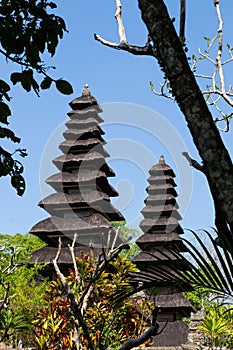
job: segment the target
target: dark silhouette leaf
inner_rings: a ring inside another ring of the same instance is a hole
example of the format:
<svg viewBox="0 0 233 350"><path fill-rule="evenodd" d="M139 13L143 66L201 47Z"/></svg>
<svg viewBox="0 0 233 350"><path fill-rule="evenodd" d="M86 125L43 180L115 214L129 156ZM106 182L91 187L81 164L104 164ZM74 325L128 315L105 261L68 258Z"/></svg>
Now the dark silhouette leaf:
<svg viewBox="0 0 233 350"><path fill-rule="evenodd" d="M0 138L7 138L16 143L19 143L20 142L20 138L16 137L13 131L7 128L4 128L0 127Z"/></svg>
<svg viewBox="0 0 233 350"><path fill-rule="evenodd" d="M18 174L16 174L11 177L11 183L14 188L16 188L18 196L22 196L25 191L25 188L26 186L24 178L20 175Z"/></svg>
<svg viewBox="0 0 233 350"><path fill-rule="evenodd" d="M8 125L9 124L7 120L10 115L11 115L11 111L9 107L6 103L2 102L0 102L0 122Z"/></svg>
<svg viewBox="0 0 233 350"><path fill-rule="evenodd" d="M52 79L51 78L46 76L43 81L42 81L40 85L41 89L48 89L50 88L52 83Z"/></svg>
<svg viewBox="0 0 233 350"><path fill-rule="evenodd" d="M14 85L19 82L21 82L22 74L22 73L17 72L13 72L10 77L11 80L13 84Z"/></svg>
<svg viewBox="0 0 233 350"><path fill-rule="evenodd" d="M73 93L73 89L71 85L68 81L60 79L56 81L56 86L57 90L63 94L69 95Z"/></svg>

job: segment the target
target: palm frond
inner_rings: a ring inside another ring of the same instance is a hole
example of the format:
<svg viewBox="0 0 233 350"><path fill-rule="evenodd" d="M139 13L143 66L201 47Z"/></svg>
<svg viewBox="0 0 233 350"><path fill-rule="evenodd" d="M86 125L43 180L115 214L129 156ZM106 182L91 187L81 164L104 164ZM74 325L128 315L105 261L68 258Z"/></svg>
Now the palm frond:
<svg viewBox="0 0 233 350"><path fill-rule="evenodd" d="M192 259L181 258L180 253L172 250L163 251L159 250L160 257L156 254L145 252L152 257L156 257L156 260L162 263L158 266L152 265L145 270L131 274L131 282L121 286L121 290L117 290L114 296L116 302L143 290L154 288L158 290L164 287L171 286L180 290L190 290L191 285L194 289L203 288L219 298L223 298L228 299L233 297L233 252L232 254L233 241L233 237L224 237L222 248L219 244L219 241L213 238L209 232L203 231L208 238L210 243L208 247L196 232L190 231L198 243L198 247L189 241L191 240L183 239L187 247L187 252ZM164 257L169 263L167 267L163 265ZM177 260L177 265L173 262ZM230 251L227 247L231 247ZM210 246L212 252L210 252Z"/></svg>

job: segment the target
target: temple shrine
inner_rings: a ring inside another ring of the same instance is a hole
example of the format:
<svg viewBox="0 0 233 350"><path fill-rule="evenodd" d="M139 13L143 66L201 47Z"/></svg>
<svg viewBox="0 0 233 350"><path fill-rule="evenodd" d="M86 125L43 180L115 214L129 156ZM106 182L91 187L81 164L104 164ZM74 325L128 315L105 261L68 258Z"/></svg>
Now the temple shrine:
<svg viewBox="0 0 233 350"><path fill-rule="evenodd" d="M51 264L56 255L59 236L62 240L62 251L58 262L62 267L63 271L72 264L68 244L71 244L75 233L77 234L77 240L75 244L75 254L79 255L80 251L88 251L90 244L97 250L112 244L119 245L121 239L117 237L111 222L125 220L121 213L115 209L109 198L119 195L108 181L108 177L115 176L114 172L107 164L105 158L110 157L104 148L105 142L103 138L104 133L99 124L104 121L99 114L103 110L96 100L91 94L89 88L86 84L81 96L73 100L70 104L72 110L68 113L69 119L66 124L67 128L63 134L65 140L58 146L63 154L52 161L58 169L58 173L49 177L46 181L56 192L49 195L37 204L51 216L33 226L30 233L38 237L48 245L32 254L32 260L41 263L51 263L45 270L50 276L53 269Z"/></svg>
<svg viewBox="0 0 233 350"><path fill-rule="evenodd" d="M86 84L81 96L73 100L70 104L72 110L68 113L69 119L66 124L67 128L64 133L64 141L59 145L62 155L52 160L59 171L45 181L56 191L39 202L39 206L47 212L50 216L32 227L30 233L36 235L47 244L44 248L38 250L32 254L31 262L47 263L43 273L51 278L55 278L52 260L56 257L59 236L62 240L62 248L58 262L64 274L73 265L68 245L72 243L75 234L77 234L74 251L76 256L80 256L81 251L88 254L90 245L95 248L96 253L101 252L103 247L118 246L122 241L112 226L112 222L125 220L121 213L111 204L110 198L119 195L108 181L108 177L115 176L114 171L106 164L106 159L109 155L104 148L105 142L103 138L104 133L99 124L104 121L99 114L103 110L91 93ZM139 270L132 279L132 283L145 282L152 278L158 292L153 295L152 291L147 292L155 304L158 310L158 322L163 332L154 338L154 343L161 347L178 346L187 342L188 334L188 326L182 321L182 317L189 317L191 312L195 311L189 301L181 294L183 290L187 290L187 286L176 286L170 277L175 266L178 271L182 271L185 267L185 259L182 253L187 251L181 237L183 230L179 223L181 217L178 211L177 196L174 171L166 163L162 155L158 163L150 168L148 181L149 185L146 190L148 194L142 213L144 217L140 224L143 234L136 242L141 251L133 260ZM166 276L167 282L166 286L161 287L161 282Z"/></svg>
<svg viewBox="0 0 233 350"><path fill-rule="evenodd" d="M174 266L181 272L184 268L184 257L181 253L187 250L180 236L183 232L182 228L179 223L181 217L178 211L178 205L176 201L177 193L175 189L176 185L174 181L175 174L173 170L166 164L163 156L161 156L158 164L152 166L149 172L150 175L148 179L149 185L146 190L148 192L148 196L145 201L145 206L142 212L144 218L140 224L143 234L136 242L142 251L133 260L139 269L138 280L146 282L152 278L154 283L156 282L158 295L151 297L154 301L158 309L158 322L161 328L165 327L162 333L154 338L155 344L161 346L178 346L187 342L188 331L188 327L182 320L183 317L189 317L194 310L192 304L180 293L188 286L174 286L174 280L170 277L174 272ZM166 286L161 287L161 281L166 279ZM137 281L137 277L133 280Z"/></svg>

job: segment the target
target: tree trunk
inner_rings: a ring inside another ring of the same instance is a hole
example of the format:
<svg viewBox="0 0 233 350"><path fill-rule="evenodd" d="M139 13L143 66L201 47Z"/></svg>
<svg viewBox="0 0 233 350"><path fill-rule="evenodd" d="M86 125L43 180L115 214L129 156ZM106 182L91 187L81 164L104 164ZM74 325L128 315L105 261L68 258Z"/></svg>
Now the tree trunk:
<svg viewBox="0 0 233 350"><path fill-rule="evenodd" d="M169 15L163 0L138 0L140 10L142 14L142 18L146 25L154 45L155 52L155 56L170 83L175 98L187 122L188 127L192 135L193 139L203 163L204 172L207 178L215 206L216 216L216 226L220 234L229 234L228 225L233 233L233 167L231 159L227 150L223 143L201 91L191 70L181 43Z"/></svg>

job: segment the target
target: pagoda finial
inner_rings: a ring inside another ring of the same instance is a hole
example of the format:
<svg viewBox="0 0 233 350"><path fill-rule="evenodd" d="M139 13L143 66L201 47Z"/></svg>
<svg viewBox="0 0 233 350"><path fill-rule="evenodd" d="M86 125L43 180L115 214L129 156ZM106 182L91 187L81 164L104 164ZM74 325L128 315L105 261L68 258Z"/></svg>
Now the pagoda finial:
<svg viewBox="0 0 233 350"><path fill-rule="evenodd" d="M90 96L91 95L90 90L88 84L85 84L85 85L82 91L82 96Z"/></svg>
<svg viewBox="0 0 233 350"><path fill-rule="evenodd" d="M159 160L159 164L165 164L165 160L163 155L161 155Z"/></svg>

